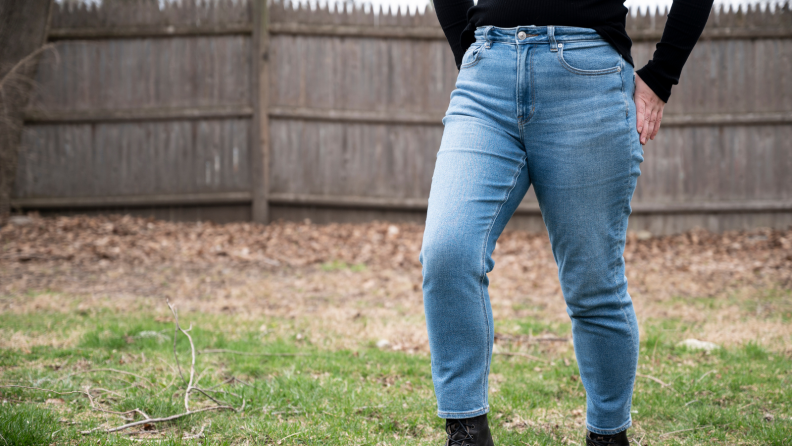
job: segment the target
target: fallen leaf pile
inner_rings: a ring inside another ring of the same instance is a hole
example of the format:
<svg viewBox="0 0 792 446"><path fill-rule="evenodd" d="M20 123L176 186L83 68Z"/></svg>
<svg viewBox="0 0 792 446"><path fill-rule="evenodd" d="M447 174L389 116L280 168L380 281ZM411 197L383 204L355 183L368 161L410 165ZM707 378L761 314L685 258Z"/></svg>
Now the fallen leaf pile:
<svg viewBox="0 0 792 446"><path fill-rule="evenodd" d="M280 222L268 225L245 223L224 224L167 222L127 216L38 218L34 216L21 224L10 224L0 229L0 264L52 262L86 266L99 264L168 265L245 264L249 266L268 268L303 267L328 264L359 265L377 269L420 269L419 256L423 227L419 225L385 223L316 225L309 222ZM629 234L624 256L632 291L705 296L719 293L728 287L756 284L792 287L792 230L763 230L715 234L701 230L665 237L639 237L634 233ZM495 252L496 268L494 274L511 276L534 293L543 288L550 293L558 292L556 270L546 235L508 230L500 239Z"/></svg>
<svg viewBox="0 0 792 446"><path fill-rule="evenodd" d="M408 267L417 265L422 227L415 225L397 225L382 223L363 225L336 224L328 225L313 225L309 223L279 223L268 225L241 223L220 225L208 222L190 223L176 223L124 216L96 217L79 216L54 218L31 218L21 225L10 224L0 230L2 245L2 262L57 261L88 264L103 260L143 265L166 263L203 263L234 262L257 263L263 266L288 266L297 267L335 261L374 266Z"/></svg>
<svg viewBox="0 0 792 446"><path fill-rule="evenodd" d="M175 223L125 216L41 218L33 215L0 228L0 311L58 311L73 308L81 312L106 304L120 311L132 307L127 298L178 300L184 310L240 314L250 318L268 316L303 321L312 340L328 335L339 348L352 348L362 339L387 342L389 348L410 351L427 351L419 257L423 229L422 225L384 222L318 225L307 222L279 222L268 225L252 224ZM750 341L782 346L792 333L792 326L786 322L792 315L792 230L760 230L715 234L700 230L656 238L646 233L629 233L624 255L629 287L640 322L650 318L671 318L685 322L678 339L695 338L726 345ZM492 307L496 321L530 318L548 323L569 322L547 234L508 230L501 236L494 254L495 268L489 275ZM53 341L15 333L12 344L33 346ZM710 304L695 302L708 297Z"/></svg>

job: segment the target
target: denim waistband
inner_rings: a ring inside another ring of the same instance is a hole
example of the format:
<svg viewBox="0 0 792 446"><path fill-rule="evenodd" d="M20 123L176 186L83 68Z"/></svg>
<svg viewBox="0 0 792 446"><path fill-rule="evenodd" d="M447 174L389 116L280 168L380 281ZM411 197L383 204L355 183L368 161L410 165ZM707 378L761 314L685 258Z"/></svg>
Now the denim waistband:
<svg viewBox="0 0 792 446"><path fill-rule="evenodd" d="M529 44L536 44L545 43L550 45L552 49L556 49L557 42L588 41L604 40L594 29L586 28L563 26L537 26L529 25L510 28L504 28L491 26L479 27L475 30L476 41L485 43L488 45L492 43L505 43L514 45Z"/></svg>

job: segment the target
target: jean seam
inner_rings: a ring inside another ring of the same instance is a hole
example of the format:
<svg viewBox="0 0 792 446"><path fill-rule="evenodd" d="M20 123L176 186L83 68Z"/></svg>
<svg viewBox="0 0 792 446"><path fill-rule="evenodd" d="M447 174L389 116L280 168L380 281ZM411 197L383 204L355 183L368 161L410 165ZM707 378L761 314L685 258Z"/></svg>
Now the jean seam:
<svg viewBox="0 0 792 446"><path fill-rule="evenodd" d="M487 317L486 306L484 298L484 287L483 283L486 276L486 259L489 236L494 225L505 203L509 198L513 190L522 171L526 158L522 157L521 161L512 179L511 184L504 197L499 204L497 209L490 223L484 239L481 260L481 273L479 281L480 293L480 301L485 319L487 328L487 336L486 343L487 347L486 358L486 367L481 389L483 396L481 400L485 402L484 406L488 408L486 391L490 367L492 353L489 345L490 341L490 332L493 328L489 325L489 318Z"/></svg>
<svg viewBox="0 0 792 446"><path fill-rule="evenodd" d="M533 65L534 61L534 52L532 48L527 48L526 51L528 54L528 61L529 71L528 69L530 95L531 99L530 104L530 109L527 117L518 122L518 126L520 130L521 139L524 144L523 126L530 122L535 113L535 105L536 101L535 96L534 80L535 80ZM518 86L518 95L519 93L519 84Z"/></svg>
<svg viewBox="0 0 792 446"><path fill-rule="evenodd" d="M475 53L474 58L473 60L467 63L463 64L460 65L460 70L463 68L469 68L474 66L478 64L480 60L481 52L484 48L484 47L483 43L482 45L475 49L474 48Z"/></svg>
<svg viewBox="0 0 792 446"><path fill-rule="evenodd" d="M519 47L516 48L515 67L516 72L515 95L515 113L517 120L517 124L518 130L520 134L520 139L522 143L523 140L522 128L520 124L522 115L522 103L520 93L521 76L520 63L521 58L522 58L520 49Z"/></svg>
<svg viewBox="0 0 792 446"><path fill-rule="evenodd" d="M438 411L438 415L442 418L446 418L444 417L448 415L467 416L473 414L479 413L483 411L485 413L489 411L489 405L487 404L481 408L469 411L460 411L462 412L454 411Z"/></svg>
<svg viewBox="0 0 792 446"><path fill-rule="evenodd" d="M622 432L627 429L632 425L632 419L630 418L626 423L617 428L613 429L600 429L592 426L586 421L586 428L591 432L602 435L613 435Z"/></svg>
<svg viewBox="0 0 792 446"><path fill-rule="evenodd" d="M631 194L629 188L632 176L631 172L632 168L633 158L632 154L633 138L628 119L624 119L629 138L629 148L627 168L627 176L625 182L625 188L627 192L625 195L624 202L622 209L623 216L626 215L626 218L622 217L621 223L619 229L619 236L625 232L625 225L629 218L628 208L629 208ZM634 328L630 320L623 306L620 309L626 324L629 329L630 339L630 350L636 357L638 353L635 349L636 342L633 333ZM632 402L632 396L627 404L628 408L628 420L627 425L631 424L630 413ZM622 84L622 97L626 98L623 69L621 74ZM629 293L625 292L629 300ZM617 252L616 255L624 255ZM635 378L633 375L633 387ZM614 276L614 280L618 279ZM620 432L618 429L616 432Z"/></svg>
<svg viewBox="0 0 792 446"><path fill-rule="evenodd" d="M601 76L621 72L621 62L616 66L608 68L597 70L583 70L572 66L564 59L563 54L563 47L558 50L557 58L562 66L568 71L574 74L582 75L587 76Z"/></svg>

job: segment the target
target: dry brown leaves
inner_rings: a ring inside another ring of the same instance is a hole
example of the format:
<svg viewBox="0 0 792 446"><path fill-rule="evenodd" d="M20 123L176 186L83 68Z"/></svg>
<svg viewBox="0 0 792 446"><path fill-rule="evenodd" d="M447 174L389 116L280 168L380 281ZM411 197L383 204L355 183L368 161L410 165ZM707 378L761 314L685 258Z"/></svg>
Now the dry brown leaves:
<svg viewBox="0 0 792 446"><path fill-rule="evenodd" d="M50 308L64 307L63 297L49 297L49 303L23 296L24 292L47 289L84 296L125 297L151 296L179 301L182 308L216 312L237 312L247 317L270 316L308 319L315 332L334 332L346 339L387 339L394 348L410 351L426 349L418 257L423 229L421 225L384 223L319 225L281 222L265 226L254 224L173 223L125 216L34 218L26 225L9 225L0 229L0 297L30 312L38 306ZM726 305L707 310L688 304L685 299L707 297L757 299L756 294L769 289L786 291L792 288L792 230L760 230L717 234L700 231L642 240L630 233L625 251L629 288L642 323L650 318L671 317L690 322L691 332L686 334L724 343L746 341L773 342L792 334L789 324L767 317L778 313L777 301L751 307ZM558 281L557 270L546 235L515 231L503 233L495 252L496 269L490 275L490 293L496 319L532 317L548 321L568 321ZM365 264L363 272L344 266Z"/></svg>
<svg viewBox="0 0 792 446"><path fill-rule="evenodd" d="M8 225L0 230L0 242L3 246L2 262L55 261L90 264L104 260L128 263L133 265L230 263L249 263L264 266L282 266L300 267L331 261L341 261L353 264L365 264L371 267L408 267L417 266L422 227L417 225L395 225L384 223L365 225L333 224L320 226L307 223L280 223L269 225L242 223L220 225L206 222L194 223L178 223L158 221L127 216L83 217L34 218L24 225Z"/></svg>

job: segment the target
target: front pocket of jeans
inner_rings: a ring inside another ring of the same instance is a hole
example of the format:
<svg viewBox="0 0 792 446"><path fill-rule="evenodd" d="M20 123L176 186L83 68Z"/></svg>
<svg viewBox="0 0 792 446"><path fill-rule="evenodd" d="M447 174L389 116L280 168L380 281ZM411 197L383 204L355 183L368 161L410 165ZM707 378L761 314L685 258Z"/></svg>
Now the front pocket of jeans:
<svg viewBox="0 0 792 446"><path fill-rule="evenodd" d="M479 60L481 51L484 45L482 44L475 44L467 49L463 57L460 69L472 66L476 64Z"/></svg>
<svg viewBox="0 0 792 446"><path fill-rule="evenodd" d="M566 60L564 56L564 44L560 43L559 42L557 56L560 63L564 68L573 73L583 75L603 75L621 72L621 64L615 66L598 69L585 69L576 67ZM586 51L584 50L574 50L577 51Z"/></svg>

